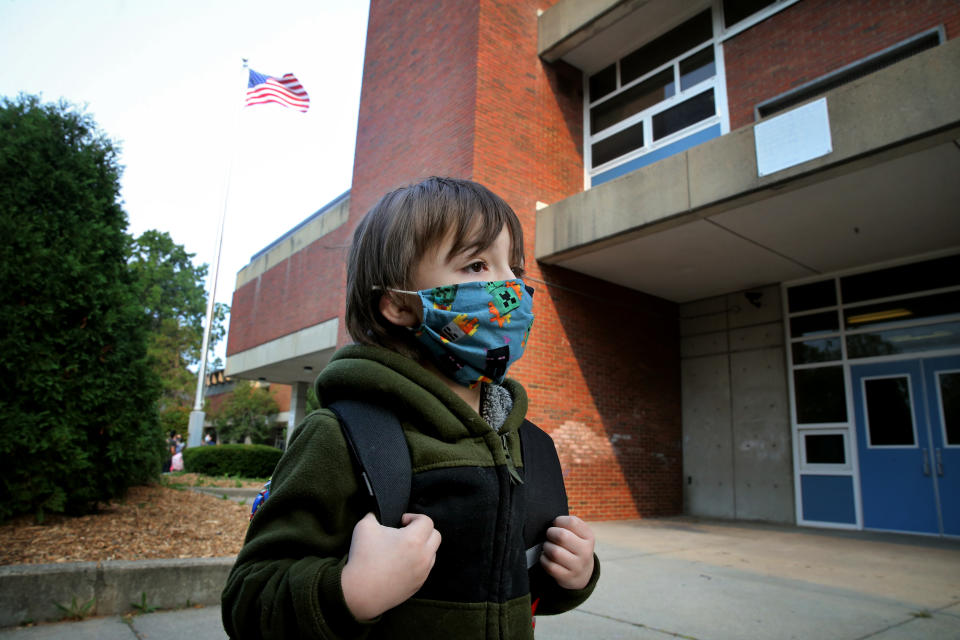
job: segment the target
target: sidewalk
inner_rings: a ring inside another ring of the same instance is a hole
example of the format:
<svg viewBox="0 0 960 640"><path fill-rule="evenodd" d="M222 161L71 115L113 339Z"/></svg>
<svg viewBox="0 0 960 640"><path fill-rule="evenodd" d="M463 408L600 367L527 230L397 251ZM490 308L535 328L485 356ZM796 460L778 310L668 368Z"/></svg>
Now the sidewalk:
<svg viewBox="0 0 960 640"><path fill-rule="evenodd" d="M561 640L665 640L676 637L704 640L762 639L843 640L960 640L960 542L892 534L829 531L780 526L702 521L691 518L677 518L594 524L602 566L601 579L593 596L578 610L556 617L538 617L537 638ZM0 631L0 640L123 640L224 639L218 607L152 613L126 621L118 616Z"/></svg>

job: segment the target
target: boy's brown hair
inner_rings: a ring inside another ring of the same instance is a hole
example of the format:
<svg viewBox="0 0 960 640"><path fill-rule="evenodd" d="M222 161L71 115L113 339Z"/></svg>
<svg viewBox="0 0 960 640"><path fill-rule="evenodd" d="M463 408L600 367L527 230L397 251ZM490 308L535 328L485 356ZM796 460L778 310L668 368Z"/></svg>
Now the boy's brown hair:
<svg viewBox="0 0 960 640"><path fill-rule="evenodd" d="M524 257L522 228L516 214L504 200L480 184L463 179L432 177L419 183L389 192L369 211L355 230L347 265L346 322L348 331L355 342L386 347L410 357L418 358L418 350L410 340L408 331L387 321L379 312L379 301L386 289L411 289L412 274L420 258L452 232L454 240L451 256L467 250L483 250L491 245L506 225L511 238L511 264L522 266Z"/></svg>

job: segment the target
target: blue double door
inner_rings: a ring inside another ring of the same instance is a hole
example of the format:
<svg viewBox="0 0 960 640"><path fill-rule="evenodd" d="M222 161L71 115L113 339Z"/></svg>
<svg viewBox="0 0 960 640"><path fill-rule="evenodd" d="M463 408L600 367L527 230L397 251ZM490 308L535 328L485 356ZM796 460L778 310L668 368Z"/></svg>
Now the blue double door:
<svg viewBox="0 0 960 640"><path fill-rule="evenodd" d="M960 536L960 355L850 366L855 418L863 522L864 528L952 536Z"/></svg>

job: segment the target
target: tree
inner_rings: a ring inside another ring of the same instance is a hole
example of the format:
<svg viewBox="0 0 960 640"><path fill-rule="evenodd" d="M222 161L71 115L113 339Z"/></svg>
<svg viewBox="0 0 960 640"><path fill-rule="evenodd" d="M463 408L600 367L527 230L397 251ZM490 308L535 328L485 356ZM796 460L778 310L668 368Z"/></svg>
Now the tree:
<svg viewBox="0 0 960 640"><path fill-rule="evenodd" d="M217 430L221 441L242 442L249 438L253 444L272 444L271 433L275 419L280 410L270 390L241 379L236 385L230 396L226 398L220 409L210 417Z"/></svg>
<svg viewBox="0 0 960 640"><path fill-rule="evenodd" d="M128 263L137 283L139 297L149 319L149 355L152 366L161 382L163 390L158 409L165 429L185 431L196 388L196 375L188 367L198 368L206 310L206 292L203 284L207 273L207 264L193 265L194 254L188 253L183 246L176 244L167 232L148 230L130 243ZM210 352L225 335L225 318L229 309L227 305L216 303L209 342ZM220 366L218 361L211 361L210 369Z"/></svg>
<svg viewBox="0 0 960 640"><path fill-rule="evenodd" d="M65 102L43 105L37 96L22 95L15 99L0 98L0 283L0 422L5 436L0 441L0 474L5 497L0 503L0 521L23 511L83 513L158 474L163 448L155 407L159 386L147 357L148 324L127 259L126 215L119 204L120 168L115 144L100 131L93 119Z"/></svg>

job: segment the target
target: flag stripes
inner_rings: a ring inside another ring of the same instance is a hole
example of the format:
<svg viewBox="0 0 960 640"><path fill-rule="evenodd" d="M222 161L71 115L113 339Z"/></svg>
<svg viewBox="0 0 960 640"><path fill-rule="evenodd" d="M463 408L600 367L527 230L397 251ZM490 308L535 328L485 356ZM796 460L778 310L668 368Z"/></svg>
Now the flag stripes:
<svg viewBox="0 0 960 640"><path fill-rule="evenodd" d="M262 74L250 69L249 74L248 87L245 104L248 106L273 102L306 113L309 107L309 98L307 93L300 82L292 73L288 73L279 78Z"/></svg>

